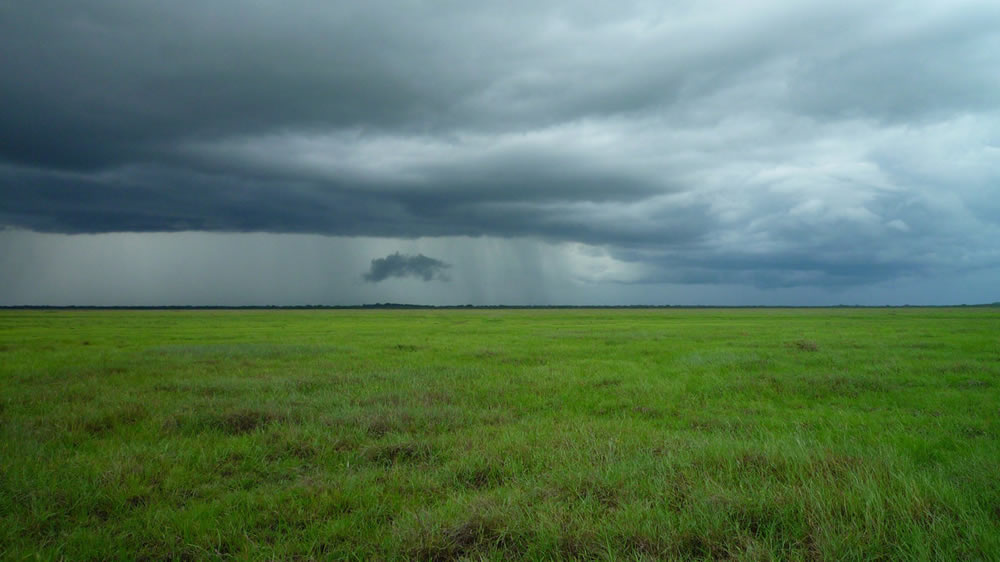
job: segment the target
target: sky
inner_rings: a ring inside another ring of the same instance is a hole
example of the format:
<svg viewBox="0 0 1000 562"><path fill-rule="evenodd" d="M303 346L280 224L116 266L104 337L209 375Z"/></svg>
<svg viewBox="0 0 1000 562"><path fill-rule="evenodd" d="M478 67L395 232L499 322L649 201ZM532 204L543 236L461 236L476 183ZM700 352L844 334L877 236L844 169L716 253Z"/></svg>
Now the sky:
<svg viewBox="0 0 1000 562"><path fill-rule="evenodd" d="M0 305L343 305L380 302L428 304L710 305L969 304L1000 301L1000 3L993 0L822 1L796 0L698 1L471 1L189 0L34 0L0 5Z"/></svg>

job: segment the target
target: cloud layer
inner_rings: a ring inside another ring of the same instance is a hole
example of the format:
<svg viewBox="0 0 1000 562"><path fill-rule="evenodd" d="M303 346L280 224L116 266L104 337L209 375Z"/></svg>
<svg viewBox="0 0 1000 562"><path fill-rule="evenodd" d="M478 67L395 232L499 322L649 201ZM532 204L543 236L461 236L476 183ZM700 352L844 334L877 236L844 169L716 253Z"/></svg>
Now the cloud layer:
<svg viewBox="0 0 1000 562"><path fill-rule="evenodd" d="M529 239L603 247L616 262L635 265L627 283L744 284L759 287L854 286L901 278L992 270L1000 263L1000 33L1000 4L984 1L830 2L574 2L440 3L292 1L280 3L37 0L0 6L0 104L0 225L51 233L216 231L320 234L398 238L462 236Z"/></svg>

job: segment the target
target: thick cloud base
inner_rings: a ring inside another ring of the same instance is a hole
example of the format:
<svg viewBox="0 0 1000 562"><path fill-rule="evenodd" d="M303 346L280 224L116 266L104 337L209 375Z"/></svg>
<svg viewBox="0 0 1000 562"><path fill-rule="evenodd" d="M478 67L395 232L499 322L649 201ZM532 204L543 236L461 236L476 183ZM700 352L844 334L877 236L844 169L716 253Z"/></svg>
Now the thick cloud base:
<svg viewBox="0 0 1000 562"><path fill-rule="evenodd" d="M970 0L820 4L774 0L679 5L637 2L478 4L366 3L295 0L281 4L149 2L39 0L0 7L0 52L17 54L0 59L0 226L55 233L187 232L295 233L406 239L462 236L519 239L593 246L637 272L629 283L733 284L764 288L864 286L913 277L931 278L996 270L1000 265L1000 197L1000 73L1000 4Z"/></svg>

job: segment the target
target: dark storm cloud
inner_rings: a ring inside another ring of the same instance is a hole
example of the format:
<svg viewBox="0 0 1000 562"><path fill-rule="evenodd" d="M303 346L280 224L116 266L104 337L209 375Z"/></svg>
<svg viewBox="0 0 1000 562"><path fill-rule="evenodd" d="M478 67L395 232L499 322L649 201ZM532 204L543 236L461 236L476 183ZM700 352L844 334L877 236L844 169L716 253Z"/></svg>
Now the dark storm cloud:
<svg viewBox="0 0 1000 562"><path fill-rule="evenodd" d="M397 252L382 258L372 259L369 271L362 276L366 282L376 283L391 278L415 277L427 281L435 280L448 281L445 270L451 267L449 264L422 254L414 255L402 255Z"/></svg>
<svg viewBox="0 0 1000 562"><path fill-rule="evenodd" d="M742 282L765 286L858 284L933 271L998 264L992 245L1000 226L995 187L1000 181L1000 34L1000 5L990 2L725 2L667 6L657 2L366 3L300 0L278 3L37 0L0 5L0 225L63 233L182 231L304 233L408 238L450 236L528 237L605 246L616 259L648 266L647 281Z"/></svg>

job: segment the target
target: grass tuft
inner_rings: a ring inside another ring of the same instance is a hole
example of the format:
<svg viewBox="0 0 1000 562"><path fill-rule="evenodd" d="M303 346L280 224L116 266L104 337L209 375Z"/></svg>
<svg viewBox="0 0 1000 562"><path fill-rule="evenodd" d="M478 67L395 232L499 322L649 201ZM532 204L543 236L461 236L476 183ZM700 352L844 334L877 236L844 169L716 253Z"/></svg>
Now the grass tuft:
<svg viewBox="0 0 1000 562"><path fill-rule="evenodd" d="M260 429L272 423L284 420L285 416L272 412L249 409L241 409L209 418L209 425L227 434L238 435L252 432Z"/></svg>
<svg viewBox="0 0 1000 562"><path fill-rule="evenodd" d="M434 561L456 560L482 557L492 551L503 551L509 555L516 549L517 543L504 522L499 516L474 511L459 522L439 528L426 530L412 540L408 553L408 557L415 560Z"/></svg>
<svg viewBox="0 0 1000 562"><path fill-rule="evenodd" d="M815 352L819 350L819 345L814 341L805 339L801 339L795 341L791 343L792 347L800 351L811 352Z"/></svg>
<svg viewBox="0 0 1000 562"><path fill-rule="evenodd" d="M407 463L424 462L430 460L433 455L433 449L425 443L415 442L404 442L391 444L377 445L368 448L364 453L364 458L370 462L385 466L390 466L400 463Z"/></svg>
<svg viewBox="0 0 1000 562"><path fill-rule="evenodd" d="M141 404L132 403L118 407L108 412L104 412L87 417L82 423L82 429L87 433L96 436L104 435L122 427L134 424L146 418L148 414L146 407Z"/></svg>

